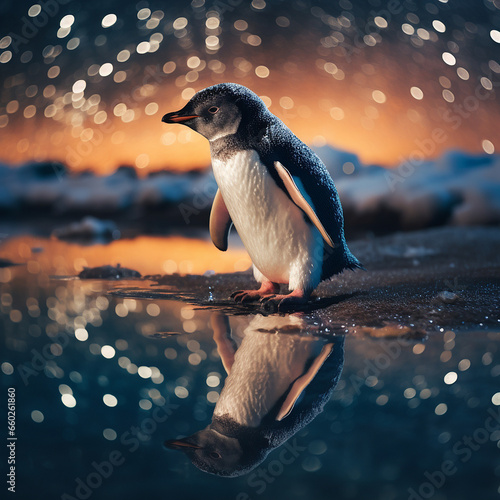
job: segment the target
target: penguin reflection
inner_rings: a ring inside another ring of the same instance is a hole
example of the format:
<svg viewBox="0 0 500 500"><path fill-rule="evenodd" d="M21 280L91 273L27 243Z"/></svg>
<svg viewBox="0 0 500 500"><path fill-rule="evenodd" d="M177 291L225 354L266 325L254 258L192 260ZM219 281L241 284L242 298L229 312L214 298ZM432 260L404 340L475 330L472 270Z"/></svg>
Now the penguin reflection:
<svg viewBox="0 0 500 500"><path fill-rule="evenodd" d="M273 449L281 445L316 417L323 409L340 377L344 360L343 338L328 339L309 334L305 319L294 314L285 317L269 316L256 316L246 328L240 346L236 351L226 316L212 316L214 335L221 358L228 375L215 408L212 421L207 427L185 438L165 442L166 447L185 452L195 466L206 472L222 476L234 477L245 474L260 464Z"/></svg>

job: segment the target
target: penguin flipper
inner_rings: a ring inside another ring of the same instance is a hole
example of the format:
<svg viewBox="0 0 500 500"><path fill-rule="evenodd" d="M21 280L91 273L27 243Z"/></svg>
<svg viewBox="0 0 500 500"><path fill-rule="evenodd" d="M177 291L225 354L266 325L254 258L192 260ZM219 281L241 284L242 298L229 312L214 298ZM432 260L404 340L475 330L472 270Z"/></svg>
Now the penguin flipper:
<svg viewBox="0 0 500 500"><path fill-rule="evenodd" d="M220 189L218 189L214 199L210 215L209 225L209 229L212 241L217 248L222 251L226 251L228 247L228 236L232 225L232 221L222 196Z"/></svg>
<svg viewBox="0 0 500 500"><path fill-rule="evenodd" d="M225 370L228 376L234 363L235 353L237 348L234 340L231 335L231 329L229 319L226 315L216 312L211 315L211 325L214 333L213 337L216 343L218 352Z"/></svg>
<svg viewBox="0 0 500 500"><path fill-rule="evenodd" d="M328 344L324 345L319 355L316 357L306 373L295 380L287 396L276 417L276 421L281 421L290 414L295 404L299 397L316 375L323 364L331 353L333 348L333 342Z"/></svg>
<svg viewBox="0 0 500 500"><path fill-rule="evenodd" d="M332 239L325 229L310 203L306 199L310 197L306 193L301 191L297 184L297 180L301 186L300 180L294 178L290 173L279 161L275 161L274 164L276 170L293 202L306 214L314 225L318 230L327 244L333 248L335 246Z"/></svg>

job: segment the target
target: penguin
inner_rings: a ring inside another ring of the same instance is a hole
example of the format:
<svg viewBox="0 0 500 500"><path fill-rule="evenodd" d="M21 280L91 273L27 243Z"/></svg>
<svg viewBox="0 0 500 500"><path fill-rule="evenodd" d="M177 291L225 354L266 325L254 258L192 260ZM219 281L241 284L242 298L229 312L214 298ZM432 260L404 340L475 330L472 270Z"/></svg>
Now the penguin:
<svg viewBox="0 0 500 500"><path fill-rule="evenodd" d="M310 321L293 314L286 316L255 316L246 327L240 346L235 350L235 343L231 336L227 317L220 314L213 314L212 321L214 336L224 367L228 374L215 407L211 423L205 428L185 438L169 440L164 443L167 448L184 452L196 467L208 473L226 477L234 477L246 474L259 465L272 450L283 444L318 415L330 397L341 375L344 359L344 337L335 338L319 336L310 331Z"/></svg>
<svg viewBox="0 0 500 500"><path fill-rule="evenodd" d="M323 163L313 151L296 137L284 123L269 111L263 101L247 87L232 83L220 83L197 92L181 110L165 114L161 121L170 124L183 124L207 138L210 146L213 171L218 187L211 210L209 225L211 238L215 246L222 251L227 250L229 230L234 225L252 261L254 277L261 284L259 290L238 290L230 296L237 302L258 301L271 303L279 310L289 309L307 302L311 293L321 282L346 269L364 268L350 251L345 240L342 206L333 181ZM289 294L279 294L281 284L288 284Z"/></svg>

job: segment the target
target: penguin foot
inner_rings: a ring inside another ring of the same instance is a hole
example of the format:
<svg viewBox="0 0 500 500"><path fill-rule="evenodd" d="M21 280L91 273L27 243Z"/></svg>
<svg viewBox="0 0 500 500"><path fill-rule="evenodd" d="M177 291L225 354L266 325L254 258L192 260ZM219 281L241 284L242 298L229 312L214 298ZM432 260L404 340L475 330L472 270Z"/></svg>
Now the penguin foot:
<svg viewBox="0 0 500 500"><path fill-rule="evenodd" d="M258 301L268 297L274 296L275 293L279 291L279 284L268 281L264 281L259 290L239 290L231 294L231 298L236 302L241 302L241 303Z"/></svg>
<svg viewBox="0 0 500 500"><path fill-rule="evenodd" d="M266 311L271 312L274 310L283 311L293 309L297 306L302 305L307 303L309 296L310 295L301 289L297 289L288 294L282 294L272 295L265 297L260 301Z"/></svg>

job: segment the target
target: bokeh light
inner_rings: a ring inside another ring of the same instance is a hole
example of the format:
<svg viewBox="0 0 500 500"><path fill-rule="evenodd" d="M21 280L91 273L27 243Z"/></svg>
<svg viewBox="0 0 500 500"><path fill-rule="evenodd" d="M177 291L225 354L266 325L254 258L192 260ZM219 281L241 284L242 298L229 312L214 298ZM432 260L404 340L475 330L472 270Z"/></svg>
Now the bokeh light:
<svg viewBox="0 0 500 500"><path fill-rule="evenodd" d="M491 133L500 107L494 89L500 73L498 50L500 32L494 22L499 6L494 2L476 4L443 2L408 5L396 1L385 7L342 0L338 3L257 1L241 3L236 8L223 3L194 0L190 2L173 1L157 10L152 5L142 4L124 6L115 1L91 7L70 2L62 4L55 15L48 15L45 4L13 4L0 25L0 64L3 76L0 103L0 160L11 163L46 159L63 161L76 171L89 168L104 174L125 163L143 171L166 169L180 170L207 167L210 155L204 138L162 124L158 118L166 112L178 109L198 90L218 82L233 81L247 86L264 98L265 104L308 144L324 141L335 147L358 154L364 163L398 164L438 127L446 131L446 138L429 156L454 148L491 154L499 147ZM456 127L457 116L474 100L474 110ZM114 111L123 104L123 112ZM36 28L44 19L43 29Z"/></svg>

